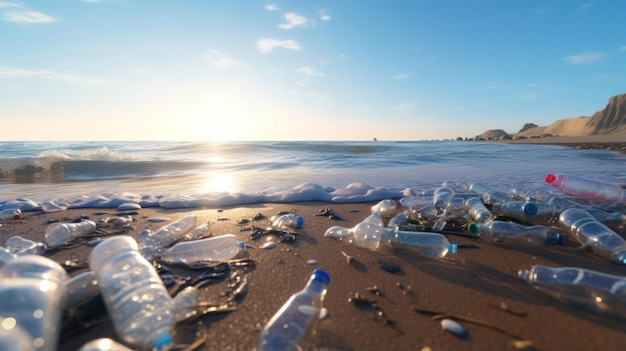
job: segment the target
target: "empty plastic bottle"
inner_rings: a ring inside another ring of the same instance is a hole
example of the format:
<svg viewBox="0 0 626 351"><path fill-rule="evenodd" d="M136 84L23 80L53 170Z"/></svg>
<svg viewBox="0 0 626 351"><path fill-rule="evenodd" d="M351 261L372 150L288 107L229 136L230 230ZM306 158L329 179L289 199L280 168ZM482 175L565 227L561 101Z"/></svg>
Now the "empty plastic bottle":
<svg viewBox="0 0 626 351"><path fill-rule="evenodd" d="M435 190L433 197L433 205L439 210L444 210L448 203L454 196L454 190L450 187L440 187Z"/></svg>
<svg viewBox="0 0 626 351"><path fill-rule="evenodd" d="M550 225L556 222L560 213L559 208L554 205L542 202L509 201L507 202L497 203L492 206L492 211L495 213L511 217L529 223L537 225Z"/></svg>
<svg viewBox="0 0 626 351"><path fill-rule="evenodd" d="M622 264L626 264L626 240L595 218L587 210L576 208L571 208L562 212L559 217L559 223L575 237L583 246L591 249L596 255L613 262Z"/></svg>
<svg viewBox="0 0 626 351"><path fill-rule="evenodd" d="M567 237L542 225L530 226L525 226L520 224L504 221L494 220L483 223L470 223L467 228L470 233L478 235L482 238L495 241L503 241L513 239L526 239L532 242L537 242L547 244L556 244L563 245Z"/></svg>
<svg viewBox="0 0 626 351"><path fill-rule="evenodd" d="M329 274L322 270L318 269L314 271L304 289L292 295L289 299L276 313L268 322L261 333L257 346L256 351L291 351L304 350L309 342L316 323L319 319L324 299L330 279Z"/></svg>
<svg viewBox="0 0 626 351"><path fill-rule="evenodd" d="M271 221L271 227L276 229L280 229L291 230L300 227L304 224L304 220L302 216L298 216L291 213L282 215L272 216Z"/></svg>
<svg viewBox="0 0 626 351"><path fill-rule="evenodd" d="M157 253L155 257L162 262L180 264L191 264L200 262L215 261L222 261L230 259L236 256L241 250L245 248L245 243L241 241L233 234L227 234L198 240L181 242L174 245Z"/></svg>
<svg viewBox="0 0 626 351"><path fill-rule="evenodd" d="M610 204L626 204L626 191L618 185L571 175L551 174L547 174L544 180L549 184L567 194L573 196L594 201Z"/></svg>
<svg viewBox="0 0 626 351"><path fill-rule="evenodd" d="M393 217L396 213L397 209L400 207L400 203L390 199L386 199L381 201L375 205L371 207L371 213L378 213L381 217L385 218L389 218Z"/></svg>
<svg viewBox="0 0 626 351"><path fill-rule="evenodd" d="M91 341L83 345L78 351L134 351L124 345L118 343L112 339L108 338L100 338Z"/></svg>
<svg viewBox="0 0 626 351"><path fill-rule="evenodd" d="M147 230L141 231L139 239L139 249L141 253L147 260L151 261L158 250L169 246L174 243L180 240L188 233L196 227L197 215L190 215L166 225L154 232Z"/></svg>
<svg viewBox="0 0 626 351"><path fill-rule="evenodd" d="M413 221L408 218L409 211L405 211L390 219L388 223L389 227L398 229L399 230L424 232L431 231L432 229L429 224L425 222Z"/></svg>
<svg viewBox="0 0 626 351"><path fill-rule="evenodd" d="M470 184L470 191L474 192L478 194L482 195L484 202L492 205L497 203L511 201L511 198L502 192L496 190L482 183L477 182Z"/></svg>
<svg viewBox="0 0 626 351"><path fill-rule="evenodd" d="M418 196L414 197L408 197L400 199L399 202L401 208L407 210L414 209L418 209L427 205L429 205L433 203L433 201L432 197L424 196Z"/></svg>
<svg viewBox="0 0 626 351"><path fill-rule="evenodd" d="M564 302L575 306L588 309L600 313L626 318L626 277L618 276L576 267L566 267L558 268L535 265L529 270L519 270L519 277L535 288Z"/></svg>
<svg viewBox="0 0 626 351"><path fill-rule="evenodd" d="M69 310L83 305L100 294L100 287L96 278L92 271L87 271L73 277L66 282L68 293L67 303L66 304L65 309Z"/></svg>
<svg viewBox="0 0 626 351"><path fill-rule="evenodd" d="M8 262L0 268L0 316L13 319L16 324L30 336L33 349L40 351L52 351L56 350L61 328L61 319L67 295L65 283L69 278L65 270L57 263L45 257L36 255L19 256Z"/></svg>
<svg viewBox="0 0 626 351"><path fill-rule="evenodd" d="M10 260L14 259L16 256L15 254L11 253L8 249L1 246L0 247L0 267Z"/></svg>
<svg viewBox="0 0 626 351"><path fill-rule="evenodd" d="M202 239L209 237L212 235L210 231L210 224L208 221L193 229L188 233L183 236L183 240L188 240L186 241Z"/></svg>
<svg viewBox="0 0 626 351"><path fill-rule="evenodd" d="M105 240L96 246L92 251L89 258L90 266L100 286L101 294L117 334L125 343L134 347L161 350L165 350L169 348L172 342L171 332L176 322L173 302L161 279L153 266L139 253L138 245L132 237L126 236L116 236Z"/></svg>
<svg viewBox="0 0 626 351"><path fill-rule="evenodd" d="M483 223L491 219L492 215L490 211L486 208L480 198L474 197L466 200L465 205L469 213L476 222Z"/></svg>
<svg viewBox="0 0 626 351"><path fill-rule="evenodd" d="M0 221L15 220L19 219L21 217L22 213L20 209L5 209L0 211Z"/></svg>
<svg viewBox="0 0 626 351"><path fill-rule="evenodd" d="M41 242L36 242L32 240L26 239L20 236L11 236L5 243L7 248L11 253L19 256L32 254L39 255L43 254L46 250L46 246Z"/></svg>
<svg viewBox="0 0 626 351"><path fill-rule="evenodd" d="M96 230L96 223L89 220L85 220L77 223L55 223L51 224L46 228L45 237L45 241L48 247L58 247L66 244L74 240L92 233Z"/></svg>
<svg viewBox="0 0 626 351"><path fill-rule="evenodd" d="M11 317L4 318L0 317L0 350L7 351L34 351L33 341L29 334L24 331L16 322L15 318Z"/></svg>

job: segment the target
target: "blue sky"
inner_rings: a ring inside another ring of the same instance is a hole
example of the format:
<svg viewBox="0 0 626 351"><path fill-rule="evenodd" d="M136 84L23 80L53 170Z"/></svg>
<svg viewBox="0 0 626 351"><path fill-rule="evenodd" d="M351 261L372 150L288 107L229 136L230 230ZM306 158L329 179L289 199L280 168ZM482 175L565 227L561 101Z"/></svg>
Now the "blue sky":
<svg viewBox="0 0 626 351"><path fill-rule="evenodd" d="M626 3L622 1L517 1L497 0L309 1L89 0L20 1L0 0L0 140L372 140L425 140L475 136L490 128L515 133L528 121L545 126L559 119L590 115L604 108L611 96L626 93Z"/></svg>

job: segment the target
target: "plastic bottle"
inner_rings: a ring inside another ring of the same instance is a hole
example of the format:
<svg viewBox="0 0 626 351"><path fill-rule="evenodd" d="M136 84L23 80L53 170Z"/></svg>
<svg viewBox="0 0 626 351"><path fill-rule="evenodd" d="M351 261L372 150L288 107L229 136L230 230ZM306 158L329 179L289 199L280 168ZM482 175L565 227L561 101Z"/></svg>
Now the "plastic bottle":
<svg viewBox="0 0 626 351"><path fill-rule="evenodd" d="M15 220L19 219L21 217L22 213L20 209L5 209L0 211L0 221Z"/></svg>
<svg viewBox="0 0 626 351"><path fill-rule="evenodd" d="M526 226L519 224L505 221L493 220L485 223L470 223L467 228L470 233L478 235L483 238L495 241L502 241L510 239L519 239L524 238L532 242L538 242L546 244L556 244L563 245L567 237L552 230L547 227L539 225L533 226Z"/></svg>
<svg viewBox="0 0 626 351"><path fill-rule="evenodd" d="M20 236L11 236L5 243L9 252L19 256L32 254L39 255L43 254L46 250L46 246L41 242L37 242L24 238Z"/></svg>
<svg viewBox="0 0 626 351"><path fill-rule="evenodd" d="M197 215L189 215L174 222L166 225L154 232L147 230L141 231L139 239L139 249L141 254L149 261L153 260L155 253L160 249L167 247L183 238L188 233L196 227Z"/></svg>
<svg viewBox="0 0 626 351"><path fill-rule="evenodd" d="M139 253L137 242L130 236L114 236L98 244L92 251L89 258L90 266L100 286L101 294L117 334L125 343L134 347L161 350L167 350L172 342L171 332L175 324L175 314L172 300L161 279L153 266Z"/></svg>
<svg viewBox="0 0 626 351"><path fill-rule="evenodd" d="M230 259L236 256L241 250L245 248L245 243L241 241L233 234L226 234L209 238L199 240L180 242L167 249L158 252L155 257L162 262L180 264L191 264L200 262L215 261L222 261Z"/></svg>
<svg viewBox="0 0 626 351"><path fill-rule="evenodd" d="M24 331L16 322L15 318L11 317L4 318L0 317L0 350L7 351L34 351L33 341L29 334Z"/></svg>
<svg viewBox="0 0 626 351"><path fill-rule="evenodd" d="M68 243L74 240L92 233L96 230L96 222L88 220L76 223L55 223L51 224L46 228L45 237L45 241L48 247L59 247Z"/></svg>
<svg viewBox="0 0 626 351"><path fill-rule="evenodd" d="M440 187L435 190L433 197L433 205L439 210L444 210L448 203L454 196L454 190L450 187Z"/></svg>
<svg viewBox="0 0 626 351"><path fill-rule="evenodd" d="M265 326L260 336L257 346L256 351L271 351L304 350L309 342L316 323L318 321L330 279L329 274L322 270L316 269L312 274L304 289L292 295L289 299L276 313Z"/></svg>
<svg viewBox="0 0 626 351"><path fill-rule="evenodd" d="M415 197L409 197L403 198L399 200L400 206L403 209L407 210L414 209L418 209L427 205L429 205L433 203L433 201L432 197L422 196L417 196Z"/></svg>
<svg viewBox="0 0 626 351"><path fill-rule="evenodd" d="M381 201L375 205L371 207L371 213L378 213L381 217L385 218L389 218L393 217L396 213L397 209L401 206L399 202L393 200L387 199Z"/></svg>
<svg viewBox="0 0 626 351"><path fill-rule="evenodd" d="M92 271L87 271L69 279L66 283L68 294L67 302L65 307L66 311L81 306L100 294L100 287L96 278Z"/></svg>
<svg viewBox="0 0 626 351"><path fill-rule="evenodd" d="M492 206L493 212L499 214L511 217L526 222L537 225L549 225L553 224L557 221L560 211L555 205L542 202L510 201L502 203L497 203Z"/></svg>
<svg viewBox="0 0 626 351"><path fill-rule="evenodd" d="M568 195L599 202L610 204L626 204L626 191L618 185L585 178L572 175L546 174L544 181Z"/></svg>
<svg viewBox="0 0 626 351"><path fill-rule="evenodd" d="M295 228L300 227L304 224L304 220L302 216L297 216L294 214L290 213L285 215L273 216L271 219L271 227L277 229L281 229L290 230Z"/></svg>
<svg viewBox="0 0 626 351"><path fill-rule="evenodd" d="M78 351L133 351L133 350L109 338L100 338L91 341L83 345Z"/></svg>
<svg viewBox="0 0 626 351"><path fill-rule="evenodd" d="M484 202L492 205L498 203L504 202L511 201L511 198L505 194L485 185L485 184L477 182L470 184L470 191L480 194L483 198Z"/></svg>
<svg viewBox="0 0 626 351"><path fill-rule="evenodd" d="M201 239L209 237L212 235L210 231L210 224L208 221L193 229L188 233L183 236L183 240L187 240L188 241Z"/></svg>
<svg viewBox="0 0 626 351"><path fill-rule="evenodd" d="M410 221L408 217L409 211L405 211L389 219L388 226L399 230L424 232L425 231L432 231L430 225L424 222L421 223L419 222Z"/></svg>
<svg viewBox="0 0 626 351"><path fill-rule="evenodd" d="M567 267L557 268L535 265L529 270L519 270L519 277L535 288L564 302L575 306L589 309L600 313L617 316L622 318L626 317L626 278L586 269L574 267Z"/></svg>
<svg viewBox="0 0 626 351"><path fill-rule="evenodd" d="M67 295L65 283L69 278L65 270L57 263L45 257L36 255L19 256L8 262L0 268L0 316L7 318L13 318L16 324L31 337L33 349L40 351L52 351L56 350L61 328L61 319Z"/></svg>
<svg viewBox="0 0 626 351"><path fill-rule="evenodd" d="M469 213L476 222L483 223L491 219L492 215L490 211L485 207L480 198L474 197L475 198L470 198L465 201L465 205Z"/></svg>
<svg viewBox="0 0 626 351"><path fill-rule="evenodd" d="M559 217L559 223L575 237L583 246L591 249L596 255L613 262L621 264L626 264L626 240L596 219L587 210L576 208L571 208L562 212Z"/></svg>
<svg viewBox="0 0 626 351"><path fill-rule="evenodd" d="M0 267L10 260L14 259L17 256L8 250L8 249L1 246L0 247Z"/></svg>

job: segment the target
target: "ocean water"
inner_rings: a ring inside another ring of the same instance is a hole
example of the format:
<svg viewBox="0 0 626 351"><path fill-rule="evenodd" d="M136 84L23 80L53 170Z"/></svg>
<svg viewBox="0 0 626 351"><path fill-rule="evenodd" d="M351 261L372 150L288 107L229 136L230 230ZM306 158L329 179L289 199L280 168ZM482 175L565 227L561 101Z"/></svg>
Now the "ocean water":
<svg viewBox="0 0 626 351"><path fill-rule="evenodd" d="M434 190L445 181L470 184L480 182L502 190L510 188L542 188L554 190L542 180L547 173L570 174L626 185L626 157L618 152L606 150L578 150L566 147L546 145L520 145L466 141L425 141L403 142L363 141L280 141L211 143L207 142L95 142L0 142L0 209L18 204L26 210L45 204L44 210L72 207L114 207L124 202L136 202L143 206L180 207L222 206L264 202L292 202L316 200L340 203L351 202L366 202L417 195Z"/></svg>

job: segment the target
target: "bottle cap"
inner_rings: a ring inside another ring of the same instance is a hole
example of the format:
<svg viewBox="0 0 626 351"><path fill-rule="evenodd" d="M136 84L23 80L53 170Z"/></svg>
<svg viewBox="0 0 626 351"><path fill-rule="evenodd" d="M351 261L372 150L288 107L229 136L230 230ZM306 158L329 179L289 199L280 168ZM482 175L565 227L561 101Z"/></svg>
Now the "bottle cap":
<svg viewBox="0 0 626 351"><path fill-rule="evenodd" d="M480 234L480 225L476 223L470 223L467 228L470 233L475 234Z"/></svg>
<svg viewBox="0 0 626 351"><path fill-rule="evenodd" d="M302 226L304 222L304 218L301 216L297 216L297 226L300 227Z"/></svg>
<svg viewBox="0 0 626 351"><path fill-rule="evenodd" d="M556 180L556 176L552 174L547 174L544 179L545 182L550 183L554 182Z"/></svg>
<svg viewBox="0 0 626 351"><path fill-rule="evenodd" d="M153 346L155 350L166 350L172 343L173 339L171 335L169 334L163 334L159 336L153 341Z"/></svg>
<svg viewBox="0 0 626 351"><path fill-rule="evenodd" d="M330 279L330 278L329 274L325 271L321 269L315 269L312 274L316 277L315 278L325 283L329 283Z"/></svg>
<svg viewBox="0 0 626 351"><path fill-rule="evenodd" d="M237 244L238 248L241 249L245 249L246 245L245 242L241 241L238 241Z"/></svg>
<svg viewBox="0 0 626 351"><path fill-rule="evenodd" d="M458 245L454 243L450 243L448 246L449 253L456 254L458 249Z"/></svg>
<svg viewBox="0 0 626 351"><path fill-rule="evenodd" d="M524 204L523 211L528 215L533 215L537 214L538 210L538 208L536 204L531 202Z"/></svg>
<svg viewBox="0 0 626 351"><path fill-rule="evenodd" d="M557 234L557 244L560 245L564 245L565 242L567 237L565 235L561 234Z"/></svg>

